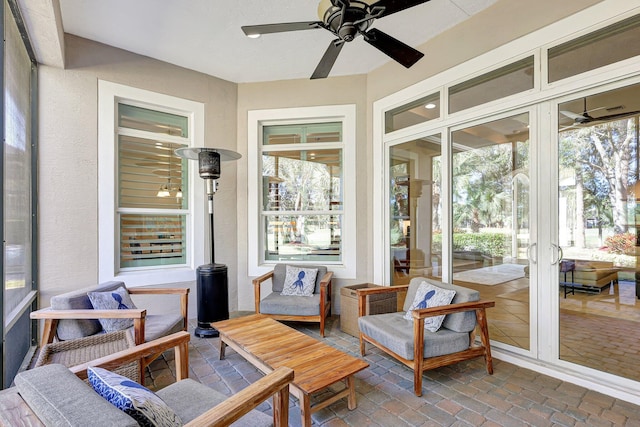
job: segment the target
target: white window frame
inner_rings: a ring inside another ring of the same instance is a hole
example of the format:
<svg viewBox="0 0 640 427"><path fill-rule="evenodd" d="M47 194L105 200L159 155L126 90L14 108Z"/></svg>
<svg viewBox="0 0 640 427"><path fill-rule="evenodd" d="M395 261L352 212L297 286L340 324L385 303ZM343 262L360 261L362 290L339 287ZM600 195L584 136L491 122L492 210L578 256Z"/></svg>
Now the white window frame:
<svg viewBox="0 0 640 427"><path fill-rule="evenodd" d="M189 133L190 146L204 146L204 104L171 96L105 81L98 80L98 175L99 269L98 276L100 282L112 280L122 280L129 286L182 282L194 280L197 266L204 264L205 244L203 233L194 231L201 230L205 223L204 213L205 209L203 197L195 197L204 193L204 183L197 175L197 168L188 163L188 194L183 195L188 198L188 204L186 226L186 265L149 267L119 271L119 236L117 192L118 185L117 166L117 106L120 101L187 116L189 120Z"/></svg>
<svg viewBox="0 0 640 427"><path fill-rule="evenodd" d="M248 223L248 271L250 276L258 276L272 270L277 261L265 260L261 255L264 251L261 210L262 203L261 186L261 178L262 132L263 126L298 123L331 122L341 122L343 134L341 146L343 158L343 221L341 231L342 244L341 253L341 262L336 264L329 262L325 263L337 278L352 279L356 277L356 195L355 191L356 165L356 105L342 105L248 111L248 197L247 201ZM299 264L318 264L318 262L295 262Z"/></svg>

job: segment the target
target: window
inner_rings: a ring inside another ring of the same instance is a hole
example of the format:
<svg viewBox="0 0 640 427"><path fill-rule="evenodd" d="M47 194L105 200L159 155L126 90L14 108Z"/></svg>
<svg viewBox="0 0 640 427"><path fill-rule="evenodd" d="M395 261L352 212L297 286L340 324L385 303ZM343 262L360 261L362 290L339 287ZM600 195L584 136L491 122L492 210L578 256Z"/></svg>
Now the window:
<svg viewBox="0 0 640 427"><path fill-rule="evenodd" d="M534 57L530 56L474 78L465 81L449 88L449 113L454 113L492 101L529 90L534 87Z"/></svg>
<svg viewBox="0 0 640 427"><path fill-rule="evenodd" d="M194 180L187 161L175 155L177 147L202 146L203 104L105 82L100 82L99 100L100 104L100 146L99 169L106 172L100 175L100 281L121 278L129 284L166 283L193 279L194 266L203 262L203 238L192 232L204 223L201 198L192 197L197 186L202 191L201 180Z"/></svg>
<svg viewBox="0 0 640 427"><path fill-rule="evenodd" d="M405 128L439 118L440 116L440 92L434 93L385 112L385 133L387 133Z"/></svg>
<svg viewBox="0 0 640 427"><path fill-rule="evenodd" d="M314 263L330 265L337 277L355 274L354 255L354 195L355 107L341 106L249 112L250 156L249 179L256 183L249 195L249 234L260 237L249 241L251 274L257 275L279 262Z"/></svg>
<svg viewBox="0 0 640 427"><path fill-rule="evenodd" d="M576 75L640 55L640 44L636 42L640 36L640 15L636 15L612 25L590 33L548 49L548 82L553 82Z"/></svg>

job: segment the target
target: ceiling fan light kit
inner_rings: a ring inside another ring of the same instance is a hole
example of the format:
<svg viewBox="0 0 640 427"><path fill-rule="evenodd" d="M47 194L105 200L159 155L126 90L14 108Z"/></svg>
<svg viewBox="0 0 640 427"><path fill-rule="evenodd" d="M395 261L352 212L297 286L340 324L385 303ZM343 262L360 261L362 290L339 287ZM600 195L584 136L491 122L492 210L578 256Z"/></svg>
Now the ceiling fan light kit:
<svg viewBox="0 0 640 427"><path fill-rule="evenodd" d="M428 2L430 0L321 0L318 7L318 15L321 21L313 21L245 26L241 28L248 37L256 38L263 34L304 30L322 28L334 34L337 38L331 42L310 79L327 78L344 44L353 41L357 36L361 35L365 41L408 69L424 56L422 53L387 34L375 28L369 29L375 20L417 5Z"/></svg>

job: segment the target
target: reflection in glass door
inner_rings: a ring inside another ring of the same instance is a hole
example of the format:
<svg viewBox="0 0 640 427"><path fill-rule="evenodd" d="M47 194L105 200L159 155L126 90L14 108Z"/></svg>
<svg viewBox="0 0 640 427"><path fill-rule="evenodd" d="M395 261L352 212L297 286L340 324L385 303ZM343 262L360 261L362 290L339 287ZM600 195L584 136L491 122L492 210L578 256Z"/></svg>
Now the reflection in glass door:
<svg viewBox="0 0 640 427"><path fill-rule="evenodd" d="M640 187L638 165L638 123L640 112L640 84L615 90L578 98L558 105L558 241L563 258L557 263L559 283L559 309L560 359L616 375L640 381L640 285L639 279L640 233Z"/></svg>
<svg viewBox="0 0 640 427"><path fill-rule="evenodd" d="M390 220L390 235L391 285L407 284L412 277L439 277L441 273L441 179L441 152L440 135L422 138L390 147L390 163L389 168L390 190L389 216Z"/></svg>
<svg viewBox="0 0 640 427"><path fill-rule="evenodd" d="M452 132L452 168L453 247L452 260L453 283L478 290L482 298L496 301L496 305L488 319L491 339L524 349L530 349L529 282L530 267L528 257L530 243L529 130L529 113L525 113L466 128Z"/></svg>

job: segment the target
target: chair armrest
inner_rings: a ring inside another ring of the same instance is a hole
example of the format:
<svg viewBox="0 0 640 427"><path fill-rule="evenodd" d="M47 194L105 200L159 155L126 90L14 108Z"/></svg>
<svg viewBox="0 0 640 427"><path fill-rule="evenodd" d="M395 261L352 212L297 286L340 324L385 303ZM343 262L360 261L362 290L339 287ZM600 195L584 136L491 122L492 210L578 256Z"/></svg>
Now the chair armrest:
<svg viewBox="0 0 640 427"><path fill-rule="evenodd" d="M123 318L140 319L146 317L146 309L124 309L102 310L87 309L71 310L56 310L49 308L38 310L30 313L31 319L87 319L110 318Z"/></svg>
<svg viewBox="0 0 640 427"><path fill-rule="evenodd" d="M330 286L333 274L333 272L328 271L322 278L320 284L320 288L325 288L328 286Z"/></svg>
<svg viewBox="0 0 640 427"><path fill-rule="evenodd" d="M259 405L274 394L274 423L275 427L288 425L289 383L293 380L294 372L290 368L280 367L259 380L240 391L185 425L185 427L206 426L228 426Z"/></svg>
<svg viewBox="0 0 640 427"><path fill-rule="evenodd" d="M77 376L82 379L86 379L87 375L86 371L89 366L113 369L126 364L144 359L154 355L158 355L174 347L175 355L176 377L178 381L188 377L188 343L191 335L187 332L181 331L125 350L69 368Z"/></svg>
<svg viewBox="0 0 640 427"><path fill-rule="evenodd" d="M51 307L31 312L30 319L44 319L44 324L43 333L41 341L41 346L52 342L56 333L59 320L66 319L89 319L112 318L131 318L134 322L134 337L136 344L140 344L144 342L146 309L124 309L102 310L87 309L75 310L54 310Z"/></svg>
<svg viewBox="0 0 640 427"><path fill-rule="evenodd" d="M261 287L262 283L269 279L272 279L274 274L273 270L272 270L252 280L254 288L254 303L255 311L258 315L260 312Z"/></svg>
<svg viewBox="0 0 640 427"><path fill-rule="evenodd" d="M412 315L414 319L421 319L441 315L445 315L459 312L470 311L481 309L484 309L495 306L495 301L481 300L480 301L460 303L415 310L412 311Z"/></svg>
<svg viewBox="0 0 640 427"><path fill-rule="evenodd" d="M252 280L254 287L258 286L258 287L265 281L272 278L274 273L273 270L272 270Z"/></svg>
<svg viewBox="0 0 640 427"><path fill-rule="evenodd" d="M398 286L383 286L370 288L366 288L356 289L358 301L358 316L361 317L366 315L366 297L369 295L377 294L396 293L402 291L406 291L410 285L400 285Z"/></svg>

